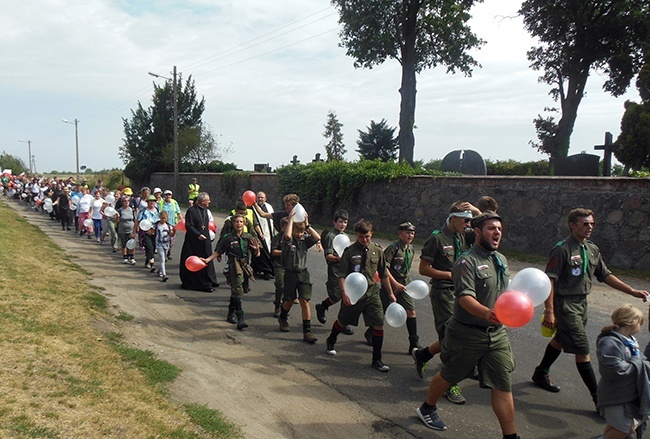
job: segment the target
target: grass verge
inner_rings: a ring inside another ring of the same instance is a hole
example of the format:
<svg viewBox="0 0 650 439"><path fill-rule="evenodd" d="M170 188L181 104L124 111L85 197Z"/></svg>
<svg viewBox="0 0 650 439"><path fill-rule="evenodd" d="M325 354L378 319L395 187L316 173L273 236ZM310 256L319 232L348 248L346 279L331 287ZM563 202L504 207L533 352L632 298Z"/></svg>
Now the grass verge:
<svg viewBox="0 0 650 439"><path fill-rule="evenodd" d="M35 438L144 438L160 437L186 439L242 437L237 427L223 420L218 413L205 407L183 406L170 402L165 396L165 384L171 382L180 372L179 368L158 359L150 352L130 348L124 344L119 333L100 334L92 325L93 321L115 319L104 311L108 304L106 298L86 282L89 273L77 265L39 229L29 224L4 202L0 202L0 334L0 437ZM222 419L220 427L215 427L217 418Z"/></svg>

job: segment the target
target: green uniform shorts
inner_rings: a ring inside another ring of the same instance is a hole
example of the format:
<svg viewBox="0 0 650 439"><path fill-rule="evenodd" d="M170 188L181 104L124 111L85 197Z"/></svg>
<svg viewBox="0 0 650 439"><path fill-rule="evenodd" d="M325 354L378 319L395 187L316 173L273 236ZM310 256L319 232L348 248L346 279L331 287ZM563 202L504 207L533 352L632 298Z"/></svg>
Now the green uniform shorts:
<svg viewBox="0 0 650 439"><path fill-rule="evenodd" d="M448 323L442 346L442 350L440 358L442 362L441 377L446 381L452 383L458 383L468 376L475 364L478 364L480 386L511 393L511 375L515 367L515 362L505 328L501 327L492 332L470 327L451 319Z"/></svg>
<svg viewBox="0 0 650 439"><path fill-rule="evenodd" d="M555 336L557 340L562 346L564 352L573 354L586 355L590 353L589 342L586 332L588 306L587 305L587 296L583 295L575 296L564 296L554 295L554 311L556 319L556 325L557 331Z"/></svg>
<svg viewBox="0 0 650 439"><path fill-rule="evenodd" d="M397 303L403 306L405 310L411 310L415 311L415 300L410 296L404 292L400 293L394 293L397 300ZM391 303L389 296L387 291L382 287L380 290L380 296L384 312Z"/></svg>
<svg viewBox="0 0 650 439"><path fill-rule="evenodd" d="M446 325L453 312L453 307L455 299L454 291L453 287L440 289L431 288L430 293L430 299L434 316L434 322L436 331L438 335L438 338L441 342L444 338Z"/></svg>
<svg viewBox="0 0 650 439"><path fill-rule="evenodd" d="M358 327L359 317L363 314L365 326L384 326L384 314L379 294L375 293L369 297L366 293L357 303L351 306L345 306L341 301L341 306L339 311L338 318L339 323L343 326L353 325Z"/></svg>
<svg viewBox="0 0 650 439"><path fill-rule="evenodd" d="M284 277L284 291L283 302L292 302L297 298L307 300L307 301L311 300L312 294L312 285L310 281L310 276L308 271L306 270L298 272L285 270Z"/></svg>

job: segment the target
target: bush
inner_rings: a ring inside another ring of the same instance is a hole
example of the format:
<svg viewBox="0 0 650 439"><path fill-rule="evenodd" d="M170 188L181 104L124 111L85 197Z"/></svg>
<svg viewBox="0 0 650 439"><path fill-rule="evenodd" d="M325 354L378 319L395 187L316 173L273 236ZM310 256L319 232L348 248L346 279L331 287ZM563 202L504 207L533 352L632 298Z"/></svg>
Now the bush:
<svg viewBox="0 0 650 439"><path fill-rule="evenodd" d="M531 162L518 162L512 159L505 161L496 161L486 160L487 175L501 175L534 176L549 176L549 163L547 160L543 160Z"/></svg>

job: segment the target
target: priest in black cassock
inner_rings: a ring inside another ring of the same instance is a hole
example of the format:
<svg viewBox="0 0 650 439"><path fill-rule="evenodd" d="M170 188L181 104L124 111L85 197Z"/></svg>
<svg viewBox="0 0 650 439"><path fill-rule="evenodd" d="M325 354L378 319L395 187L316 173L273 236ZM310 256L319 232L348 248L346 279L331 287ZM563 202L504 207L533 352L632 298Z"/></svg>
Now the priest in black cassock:
<svg viewBox="0 0 650 439"><path fill-rule="evenodd" d="M186 230L180 260L180 278L182 283L181 288L201 291L212 292L216 286L218 286L213 261L209 262L207 266L198 272L193 272L187 269L185 265L186 259L191 256L197 256L203 258L209 257L212 253L211 244L208 225L210 220L208 209L210 202L210 198L209 194L205 192L200 192L196 200L196 203L187 210L185 217L185 222Z"/></svg>

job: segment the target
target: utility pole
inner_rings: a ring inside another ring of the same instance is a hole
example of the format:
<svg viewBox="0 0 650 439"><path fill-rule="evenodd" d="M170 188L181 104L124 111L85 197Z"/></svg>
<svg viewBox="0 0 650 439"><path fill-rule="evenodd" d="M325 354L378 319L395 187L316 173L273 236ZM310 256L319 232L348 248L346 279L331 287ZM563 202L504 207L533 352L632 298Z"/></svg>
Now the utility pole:
<svg viewBox="0 0 650 439"><path fill-rule="evenodd" d="M28 140L19 139L19 142L28 143L28 159L29 165L28 163L29 168L30 176L33 175L32 161L31 146L31 140L28 139Z"/></svg>

